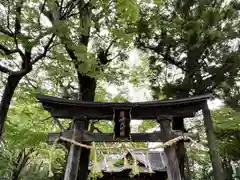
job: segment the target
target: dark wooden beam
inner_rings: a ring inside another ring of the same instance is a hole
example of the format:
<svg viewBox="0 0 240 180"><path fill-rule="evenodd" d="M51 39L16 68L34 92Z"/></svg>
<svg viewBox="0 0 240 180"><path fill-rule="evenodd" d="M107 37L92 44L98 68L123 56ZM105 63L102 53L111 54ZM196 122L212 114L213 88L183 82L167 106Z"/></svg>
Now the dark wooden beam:
<svg viewBox="0 0 240 180"><path fill-rule="evenodd" d="M165 153L167 157L167 168L168 180L181 180L181 176L178 162L176 152L175 146L174 144L164 149ZM170 121L171 123L172 117L170 116L159 116L157 119L160 124L160 126L163 136L163 141L166 142L173 138L171 131L172 131L171 128Z"/></svg>
<svg viewBox="0 0 240 180"><path fill-rule="evenodd" d="M71 119L75 116L83 115L92 120L96 119L99 120L113 120L113 115L112 110L107 111L106 112L104 108L82 108L80 109L76 107L69 107L64 106L60 107L56 107L53 109L47 109L51 114L51 116L58 118L62 118ZM196 112L200 109L198 109L192 105L191 107L175 107L172 109L167 108L169 107L163 108L151 108L151 110L148 110L144 112L143 110L139 108L137 109L133 109L131 115L132 119L135 120L133 119L139 120L139 119L143 120L156 119L156 118L159 114L163 115L167 115L171 114L174 117L194 117Z"/></svg>
<svg viewBox="0 0 240 180"><path fill-rule="evenodd" d="M205 95L182 99L172 100L153 101L147 102L139 102L135 103L127 102L122 103L102 102L86 102L82 101L70 100L48 96L38 95L37 98L42 104L44 108L50 112L53 117L62 118L70 118L70 119L74 117L83 115L90 119L96 119L113 120L113 109L131 109L131 115L132 119L156 119L157 116L162 115L170 115L174 117L193 117L197 111L198 111L202 108L205 101L211 97L211 95Z"/></svg>
<svg viewBox="0 0 240 180"><path fill-rule="evenodd" d="M121 139L117 140L113 138L113 133L92 133L88 131L84 130L85 131L77 131L75 134L75 141L80 142L91 142L95 141L96 142L116 142L120 141L125 142L130 141L128 140ZM131 136L131 141L134 142L162 142L164 138L164 134L161 132L155 132L153 133L132 133ZM72 138L73 132L72 130L68 130L60 133L49 133L46 141L50 143L53 142L58 138L62 136L63 137L70 139ZM180 131L172 131L172 136L175 137L183 135L187 137L188 136L190 136L192 138L196 138L196 135L194 134L183 133Z"/></svg>

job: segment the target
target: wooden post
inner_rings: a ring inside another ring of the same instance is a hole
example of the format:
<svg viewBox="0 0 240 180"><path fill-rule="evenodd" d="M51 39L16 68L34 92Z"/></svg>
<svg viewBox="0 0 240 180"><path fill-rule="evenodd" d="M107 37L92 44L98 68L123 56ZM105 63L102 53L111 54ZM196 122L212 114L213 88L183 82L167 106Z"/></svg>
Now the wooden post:
<svg viewBox="0 0 240 180"><path fill-rule="evenodd" d="M176 154L175 145L169 147L164 149L165 153L167 157L167 168L168 180L181 180L181 176L179 168L179 164L178 163ZM164 137L163 141L166 142L172 138L172 135L170 123L172 119L172 117L170 116L160 116L156 118L158 119L157 120L160 124L162 134L163 132L163 137Z"/></svg>
<svg viewBox="0 0 240 180"><path fill-rule="evenodd" d="M77 180L79 164L79 161L81 153L82 148L77 146L71 143L70 148L68 155L68 159L67 164L65 171L64 180ZM85 118L81 117L82 118L74 118L73 121L72 127L73 131L73 135L72 139L75 139L75 135L79 129L84 129L85 123L86 123Z"/></svg>
<svg viewBox="0 0 240 180"><path fill-rule="evenodd" d="M216 138L214 133L213 124L210 111L208 105L206 100L206 102L202 110L203 112L204 120L204 124L206 131L208 143L208 145L210 152L210 156L213 168L213 172L214 178L216 180L225 180L224 175L221 163L220 157L217 146Z"/></svg>
<svg viewBox="0 0 240 180"><path fill-rule="evenodd" d="M184 141L180 141L180 142L176 144L176 150L179 166L180 170L181 178L185 180L191 180L191 175L190 171L188 158L187 156L186 149L184 145ZM184 118L182 117L174 117L172 123L172 129L175 130L182 130L180 131L185 132L184 123Z"/></svg>
<svg viewBox="0 0 240 180"><path fill-rule="evenodd" d="M81 155L79 165L78 179L76 180L87 180L88 178L88 168L90 156L90 150L85 148L83 148L81 152ZM87 121L84 126L84 129L87 130L88 130L89 122L90 121ZM85 143L89 145L91 144L89 143Z"/></svg>

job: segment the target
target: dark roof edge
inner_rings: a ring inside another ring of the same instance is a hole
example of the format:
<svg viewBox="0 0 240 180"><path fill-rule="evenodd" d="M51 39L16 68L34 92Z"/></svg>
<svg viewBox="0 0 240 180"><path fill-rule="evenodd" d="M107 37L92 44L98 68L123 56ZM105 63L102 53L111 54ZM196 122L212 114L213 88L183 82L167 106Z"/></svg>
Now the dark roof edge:
<svg viewBox="0 0 240 180"><path fill-rule="evenodd" d="M89 106L93 107L95 106L99 106L99 105L104 107L105 106L130 106L149 106L168 105L174 105L191 103L198 102L202 102L207 100L213 97L212 94L207 94L201 95L185 98L178 99L172 100L158 100L154 101L138 102L113 102L93 102L74 100L70 100L57 97L39 94L37 94L37 99L42 103L59 104L63 105L80 106Z"/></svg>

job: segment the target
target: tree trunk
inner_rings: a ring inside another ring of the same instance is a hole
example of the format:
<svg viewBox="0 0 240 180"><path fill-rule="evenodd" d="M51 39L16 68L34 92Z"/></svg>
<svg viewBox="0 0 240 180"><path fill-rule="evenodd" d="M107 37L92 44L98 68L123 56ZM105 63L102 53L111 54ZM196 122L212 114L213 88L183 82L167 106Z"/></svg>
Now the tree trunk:
<svg viewBox="0 0 240 180"><path fill-rule="evenodd" d="M15 90L18 84L23 76L9 75L7 81L4 91L1 101L0 108L0 138L2 138L3 133L4 129L4 125L7 117L7 115L12 98Z"/></svg>
<svg viewBox="0 0 240 180"><path fill-rule="evenodd" d="M75 64L75 66L77 71L79 90L79 100L86 101L94 101L96 86L96 79L94 78L81 73L78 69L78 64ZM79 38L80 38L80 44L84 44L87 48L89 42L90 32L92 10L91 3L84 8L84 10L81 9L86 5L84 1L82 0L81 0L78 6L78 7L81 12L79 16L80 22L80 26L85 29L87 33L85 34L81 34ZM78 178L80 180L87 180L88 174L88 167L90 154L90 150L85 148L82 148L79 165ZM85 129L87 130L89 125L89 120L85 125Z"/></svg>
<svg viewBox="0 0 240 180"><path fill-rule="evenodd" d="M80 88L79 88L81 95L81 100L86 101L94 101L96 86L96 79L88 76L82 75L82 74L78 72L78 79ZM88 167L90 154L90 150L85 148L83 148L81 152L79 168L78 177L79 180L87 180L88 174ZM88 123L85 124L85 129L88 129L89 124L89 120Z"/></svg>
<svg viewBox="0 0 240 180"><path fill-rule="evenodd" d="M77 73L78 77L79 90L80 90L79 95L79 97L80 95L79 100L86 101L94 101L96 86L96 79L88 76L87 75L83 75L79 72Z"/></svg>
<svg viewBox="0 0 240 180"><path fill-rule="evenodd" d="M26 149L24 149L19 153L16 164L15 163L15 168L12 175L12 180L19 180L20 176L20 174L23 169L27 163L30 157L29 155L33 152L33 151L32 147L26 154Z"/></svg>
<svg viewBox="0 0 240 180"><path fill-rule="evenodd" d="M179 164L180 171L182 179L187 180L191 180L191 175L189 171L189 162L185 160L187 160L186 149L184 145L184 141L177 143L177 149L176 147ZM186 64L187 72L186 70L185 76L182 83L180 87L180 90L176 92L176 98L185 98L189 97L189 93L192 88L191 78L193 71L191 59L188 58ZM186 130L184 126L184 119L183 117L179 117L177 118L173 118L172 127L173 130L180 130L184 132L186 132ZM186 169L188 171L185 171L185 167Z"/></svg>

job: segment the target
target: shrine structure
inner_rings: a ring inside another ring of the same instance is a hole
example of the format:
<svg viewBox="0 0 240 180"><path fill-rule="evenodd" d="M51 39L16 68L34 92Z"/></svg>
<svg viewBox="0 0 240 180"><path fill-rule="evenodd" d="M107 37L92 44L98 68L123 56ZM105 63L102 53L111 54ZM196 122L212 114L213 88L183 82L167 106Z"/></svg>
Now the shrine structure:
<svg viewBox="0 0 240 180"><path fill-rule="evenodd" d="M51 116L55 118L73 119L73 122L70 130L65 130L58 133L49 133L48 140L53 141L57 138L64 137L80 143L99 142L111 142L118 141L122 142L126 141L139 142L166 142L174 138L184 135L184 132L177 130L172 130L171 126L171 122L175 121L179 118L185 118L194 117L199 110L203 110L204 124L206 129L209 145L215 142L215 137L213 131L211 115L207 104L207 100L212 97L210 94L174 100L163 100L147 102L138 102L134 103L128 102L115 103L109 102L87 102L75 100L70 100L44 95L38 95L37 98L42 104L45 109L50 112ZM78 175L79 167L79 163L82 147L78 147L74 144L70 144L67 166L65 172L64 180L76 180ZM181 180L183 176L180 172L179 164L181 160L177 161L176 146L173 145L165 148L165 153L167 157L167 172L169 180ZM131 133L130 126L130 121L135 119L148 120L155 120L160 124L161 130L160 132L146 133ZM88 125L90 120L110 120L114 121L114 133L93 133L88 130ZM215 150L210 148L210 155L212 162L214 172L222 168L218 166L219 156ZM88 164L85 165L87 168Z"/></svg>

